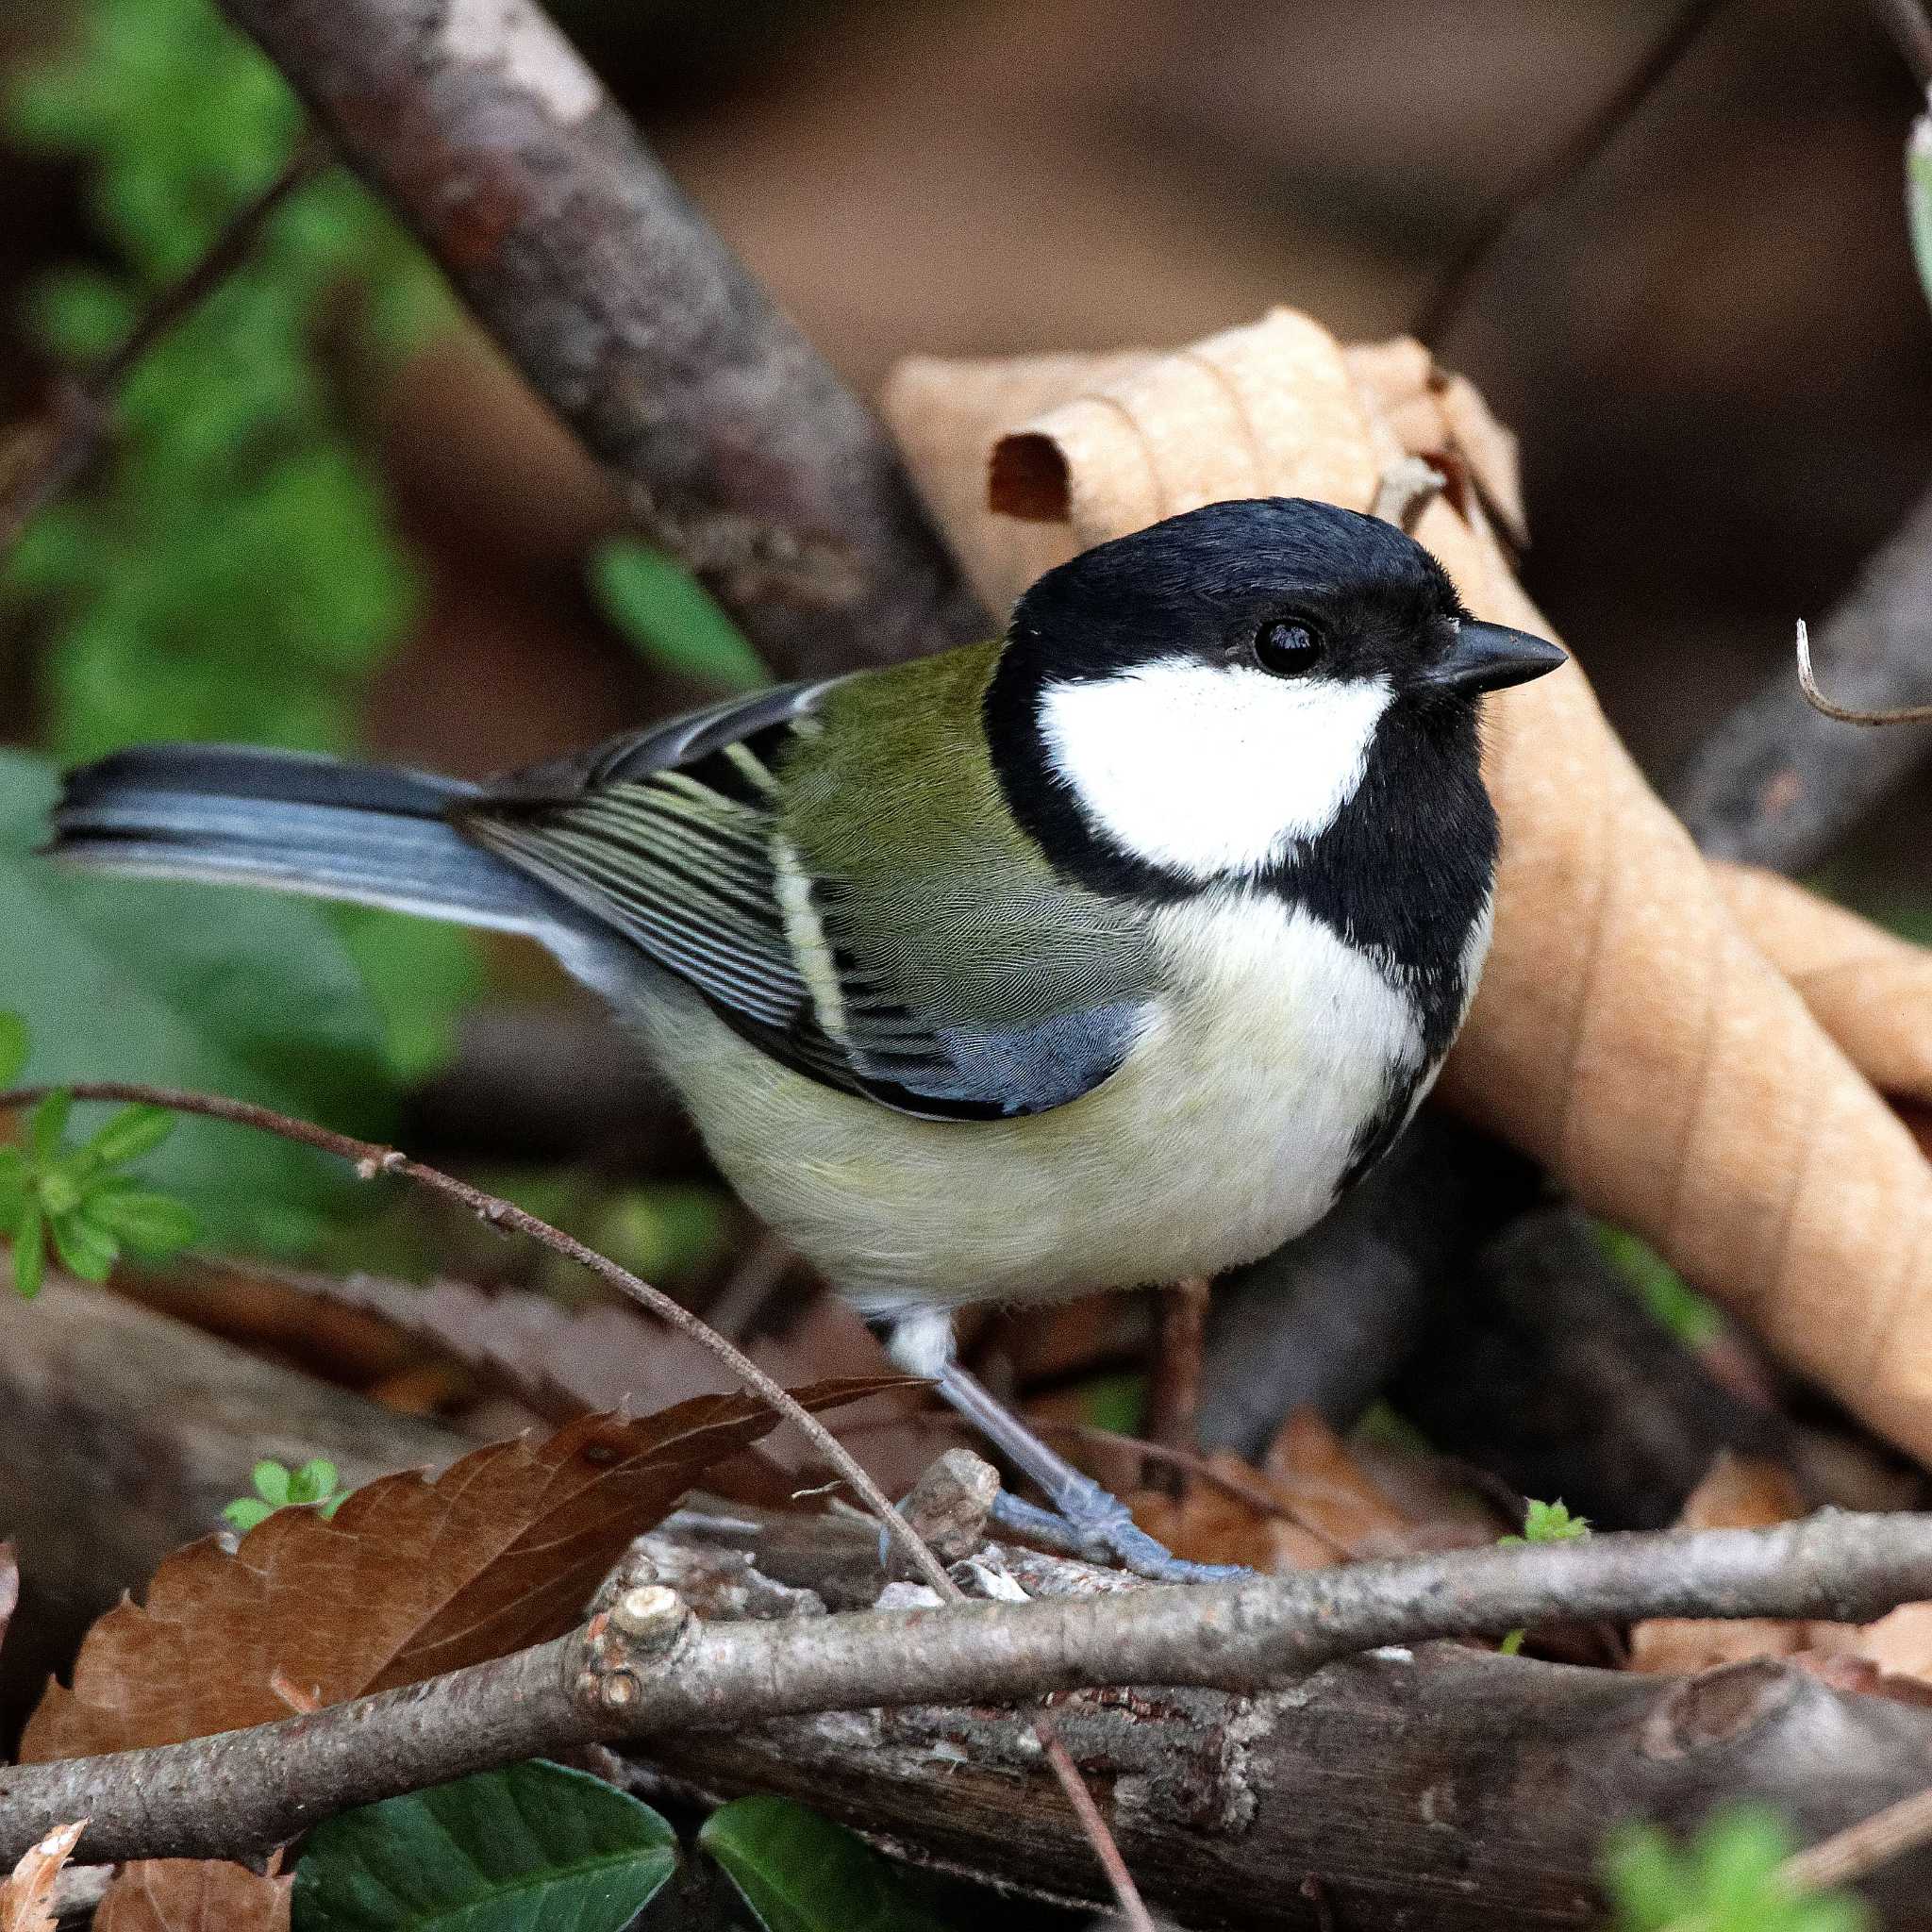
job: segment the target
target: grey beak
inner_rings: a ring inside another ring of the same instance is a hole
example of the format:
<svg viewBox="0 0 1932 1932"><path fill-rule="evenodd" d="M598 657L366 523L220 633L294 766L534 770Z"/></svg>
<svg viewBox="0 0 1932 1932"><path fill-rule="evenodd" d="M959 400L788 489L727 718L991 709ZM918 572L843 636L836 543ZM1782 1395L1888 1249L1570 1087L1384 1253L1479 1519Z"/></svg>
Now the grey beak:
<svg viewBox="0 0 1932 1932"><path fill-rule="evenodd" d="M1567 654L1554 644L1527 633L1491 624L1464 619L1447 654L1424 674L1421 681L1429 687L1478 692L1498 690L1530 681L1567 663Z"/></svg>

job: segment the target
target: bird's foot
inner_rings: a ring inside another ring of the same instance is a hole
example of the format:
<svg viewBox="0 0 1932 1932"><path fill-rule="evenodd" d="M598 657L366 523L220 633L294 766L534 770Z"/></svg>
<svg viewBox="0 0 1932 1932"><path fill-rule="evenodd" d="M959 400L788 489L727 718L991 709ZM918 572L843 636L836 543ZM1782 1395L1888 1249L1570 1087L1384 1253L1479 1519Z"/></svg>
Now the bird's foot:
<svg viewBox="0 0 1932 1932"><path fill-rule="evenodd" d="M1096 1562L1114 1561L1132 1573L1153 1582L1189 1584L1235 1580L1254 1574L1241 1566L1198 1563L1175 1557L1162 1543L1134 1524L1126 1504L1097 1484L1081 1477L1079 1490L1067 1485L1054 1499L1054 1508L1042 1508L1001 1490L992 1503L991 1519L1012 1532L1067 1555Z"/></svg>

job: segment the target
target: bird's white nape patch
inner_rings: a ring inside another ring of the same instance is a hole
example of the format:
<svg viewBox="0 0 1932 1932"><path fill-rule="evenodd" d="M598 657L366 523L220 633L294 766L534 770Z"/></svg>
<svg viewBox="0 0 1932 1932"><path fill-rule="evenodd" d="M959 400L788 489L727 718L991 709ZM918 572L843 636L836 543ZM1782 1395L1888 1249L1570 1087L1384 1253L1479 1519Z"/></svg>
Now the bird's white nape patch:
<svg viewBox="0 0 1932 1932"><path fill-rule="evenodd" d="M1259 871L1297 842L1326 830L1361 779L1369 746L1391 694L1385 679L1281 678L1246 665L1216 666L1188 657L1155 659L1108 678L1050 683L1041 694L1038 720L1051 762L1098 827L1141 858L1202 879Z"/></svg>

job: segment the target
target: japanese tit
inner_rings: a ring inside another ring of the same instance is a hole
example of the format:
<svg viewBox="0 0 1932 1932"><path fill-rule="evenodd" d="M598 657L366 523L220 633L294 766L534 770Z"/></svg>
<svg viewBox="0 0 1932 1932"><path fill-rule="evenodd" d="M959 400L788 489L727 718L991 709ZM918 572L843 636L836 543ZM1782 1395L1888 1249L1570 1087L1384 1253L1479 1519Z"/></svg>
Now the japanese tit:
<svg viewBox="0 0 1932 1932"><path fill-rule="evenodd" d="M1391 1143L1429 1087L1467 1009L1488 943L1498 825L1479 771L1478 698L1562 664L1551 643L1470 619L1429 553L1391 525L1311 500L1219 502L1092 549L1043 575L1020 600L1004 639L908 663L728 701L507 779L481 784L271 751L179 744L127 751L71 774L54 820L58 858L123 872L249 883L529 934L605 995L645 1041L741 1195L866 1314L900 1324L901 1358L924 1371L944 1366L952 1307L1182 1279L1253 1258L1310 1225Z"/></svg>

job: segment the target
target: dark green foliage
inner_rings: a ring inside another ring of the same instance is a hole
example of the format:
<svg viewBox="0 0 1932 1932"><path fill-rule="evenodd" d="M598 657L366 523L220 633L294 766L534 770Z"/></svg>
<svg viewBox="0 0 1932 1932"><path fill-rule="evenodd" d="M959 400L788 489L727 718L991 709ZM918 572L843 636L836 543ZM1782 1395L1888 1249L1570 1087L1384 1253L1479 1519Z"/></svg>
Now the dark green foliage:
<svg viewBox="0 0 1932 1932"><path fill-rule="evenodd" d="M349 403L450 311L432 272L377 205L339 169L306 186L271 220L252 257L148 352L125 380L105 460L85 490L40 514L0 576L42 613L40 685L44 740L62 760L84 758L138 740L193 737L349 750L366 681L408 631L419 587ZM82 368L117 345L156 293L196 263L234 213L276 179L302 132L301 108L269 64L202 0L82 0L58 58L16 78L7 106L13 139L86 163L90 217L109 261L50 273L30 292L27 325L54 362ZM400 1068L414 1073L445 1050L449 1011L472 989L474 949L457 931L370 914L343 924L354 956L379 990Z"/></svg>
<svg viewBox="0 0 1932 1932"><path fill-rule="evenodd" d="M72 1094L58 1089L33 1107L24 1145L0 1144L0 1234L10 1249L15 1289L31 1299L42 1284L49 1247L63 1267L85 1279L103 1281L125 1249L145 1258L163 1258L193 1240L198 1229L192 1213L169 1196L144 1189L126 1170L158 1148L174 1130L174 1116L156 1107L136 1105L122 1108L82 1143L69 1141L68 1129L74 1105ZM11 1013L0 1015L0 1089L8 1086L25 1066L30 1047L24 1022Z"/></svg>
<svg viewBox="0 0 1932 1932"><path fill-rule="evenodd" d="M678 1861L675 1835L651 1808L587 1774L534 1760L344 1813L320 1826L309 1840L296 1873L292 1907L295 1932L615 1932L636 1916L674 1873Z"/></svg>
<svg viewBox="0 0 1932 1932"><path fill-rule="evenodd" d="M44 1085L102 1077L215 1091L377 1138L391 1125L394 1091L378 1011L332 924L315 908L295 898L75 874L33 856L54 791L53 774L41 760L0 752L0 987L34 1030L30 1074ZM158 1184L188 1202L211 1240L287 1249L308 1243L356 1187L338 1163L275 1139L197 1120L184 1122L151 1167Z"/></svg>
<svg viewBox="0 0 1932 1932"><path fill-rule="evenodd" d="M1777 1869L1795 1848L1782 1820L1759 1807L1737 1807L1710 1819L1688 1846L1679 1850L1663 1831L1650 1824L1627 1826L1614 1837L1605 1857L1605 1885L1615 1907L1615 1932L1858 1932L1872 1923L1862 1904L1848 1893L1795 1895L1777 1878Z"/></svg>
<svg viewBox="0 0 1932 1932"><path fill-rule="evenodd" d="M726 1872L767 1932L940 1932L941 1922L925 1909L909 1880L851 1832L788 1799L756 1794L727 1804L712 1814L699 1833L698 1845Z"/></svg>

